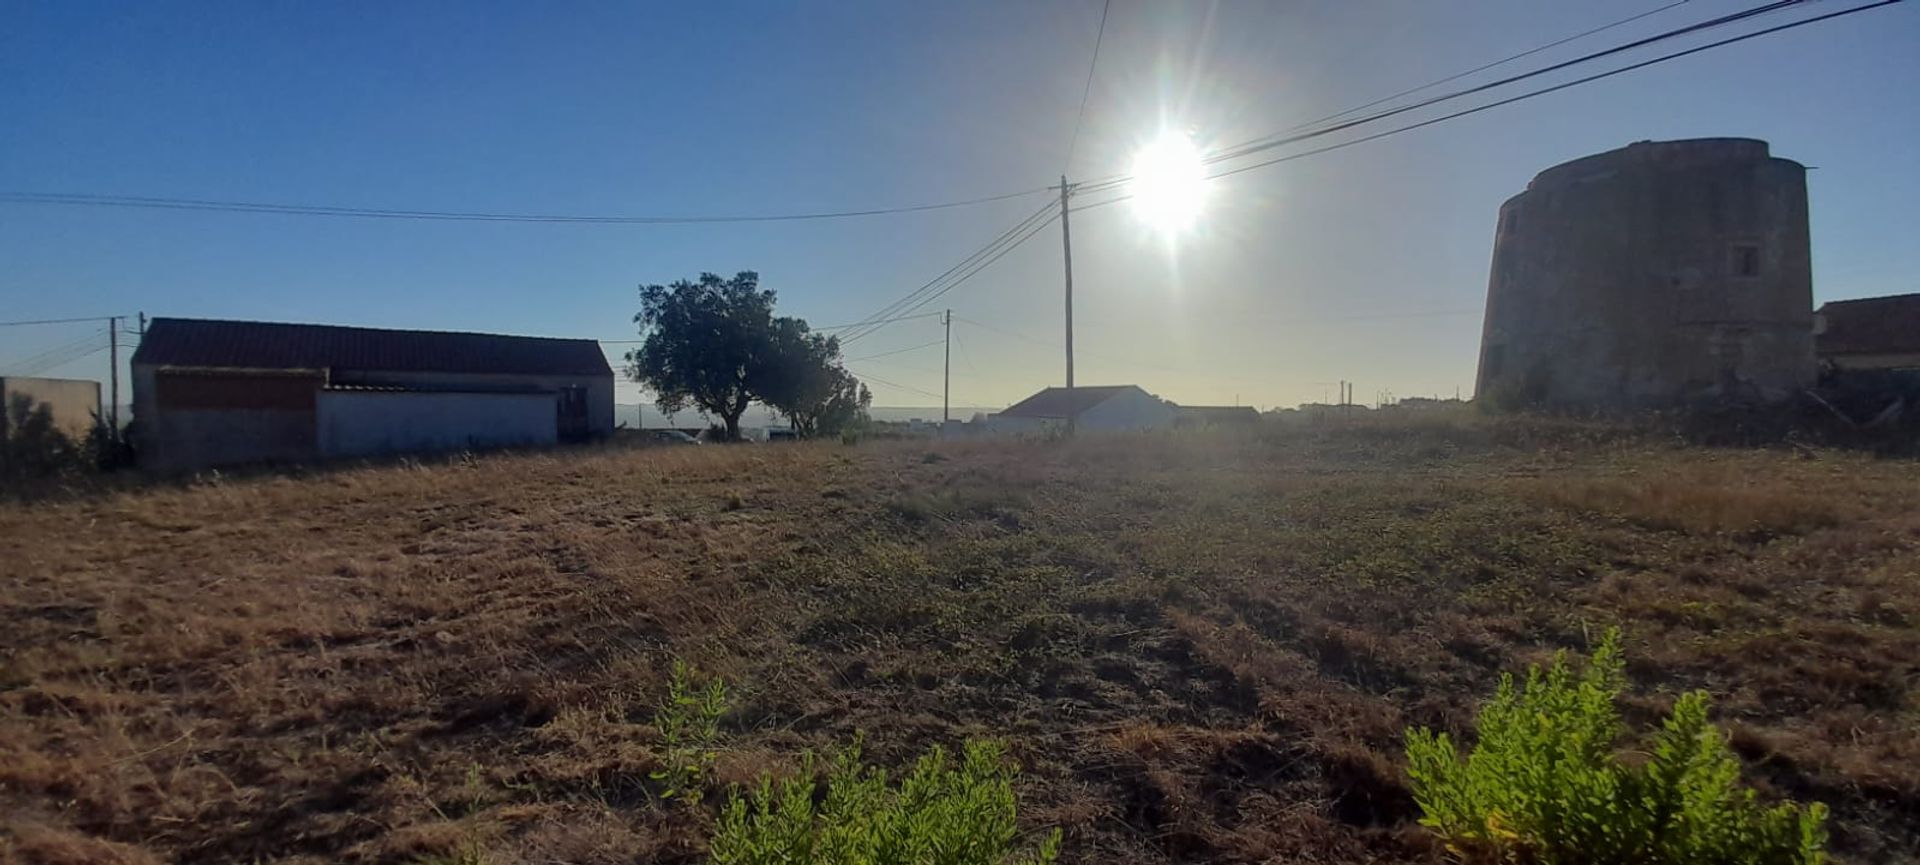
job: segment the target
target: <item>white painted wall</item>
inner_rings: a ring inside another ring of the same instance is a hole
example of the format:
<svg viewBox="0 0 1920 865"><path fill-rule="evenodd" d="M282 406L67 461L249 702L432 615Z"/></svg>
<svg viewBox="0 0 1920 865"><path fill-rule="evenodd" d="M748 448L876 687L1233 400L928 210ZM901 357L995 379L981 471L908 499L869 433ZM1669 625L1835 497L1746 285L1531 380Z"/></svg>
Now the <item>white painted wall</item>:
<svg viewBox="0 0 1920 865"><path fill-rule="evenodd" d="M1175 406L1139 390L1129 389L1082 412L1076 422L1081 430L1113 432L1159 429L1173 426L1179 413Z"/></svg>
<svg viewBox="0 0 1920 865"><path fill-rule="evenodd" d="M998 414L987 415L983 422L987 431L992 433L1012 435L1041 434L1051 427L1064 427L1064 420L1019 416L1006 416Z"/></svg>
<svg viewBox="0 0 1920 865"><path fill-rule="evenodd" d="M316 414L319 453L328 457L517 446L554 445L557 441L556 401L552 393L472 393L324 391L319 394Z"/></svg>
<svg viewBox="0 0 1920 865"><path fill-rule="evenodd" d="M389 385L427 389L468 388L483 391L494 387L556 389L566 386L578 386L586 389L589 430L598 437L611 436L615 425L614 410L614 380L612 375L585 376L514 375L360 371L335 374L335 381L352 384Z"/></svg>

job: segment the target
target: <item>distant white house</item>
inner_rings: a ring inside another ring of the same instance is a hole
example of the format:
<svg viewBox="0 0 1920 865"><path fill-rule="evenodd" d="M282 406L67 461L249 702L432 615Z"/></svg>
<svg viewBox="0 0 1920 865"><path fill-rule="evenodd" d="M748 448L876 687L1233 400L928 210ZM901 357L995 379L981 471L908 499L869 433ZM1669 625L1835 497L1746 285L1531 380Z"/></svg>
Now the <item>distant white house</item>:
<svg viewBox="0 0 1920 865"><path fill-rule="evenodd" d="M1133 385L1065 388L1049 387L986 419L987 430L999 433L1039 433L1055 427L1064 427L1071 416L1078 430L1116 432L1166 428L1174 425L1179 416L1179 408Z"/></svg>

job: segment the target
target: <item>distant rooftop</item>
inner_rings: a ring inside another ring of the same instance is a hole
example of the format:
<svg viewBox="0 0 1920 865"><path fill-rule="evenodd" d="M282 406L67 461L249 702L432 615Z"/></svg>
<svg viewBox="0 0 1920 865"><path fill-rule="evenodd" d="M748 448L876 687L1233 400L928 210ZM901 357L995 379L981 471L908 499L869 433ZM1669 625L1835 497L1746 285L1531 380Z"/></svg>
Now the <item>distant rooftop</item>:
<svg viewBox="0 0 1920 865"><path fill-rule="evenodd" d="M1820 356L1855 354L1900 354L1920 352L1920 293L1829 302L1817 309L1818 323L1815 336L1816 354Z"/></svg>
<svg viewBox="0 0 1920 865"><path fill-rule="evenodd" d="M134 365L260 369L314 369L485 374L570 375L612 375L612 371L597 341L588 339L567 339L440 331L398 330L324 325L174 318L153 318L131 361Z"/></svg>
<svg viewBox="0 0 1920 865"><path fill-rule="evenodd" d="M1063 387L1048 387L1002 411L1000 415L1006 417L1065 418L1071 415L1076 416L1128 390L1142 390L1135 385L1118 385L1114 386L1090 386L1076 387L1071 390Z"/></svg>

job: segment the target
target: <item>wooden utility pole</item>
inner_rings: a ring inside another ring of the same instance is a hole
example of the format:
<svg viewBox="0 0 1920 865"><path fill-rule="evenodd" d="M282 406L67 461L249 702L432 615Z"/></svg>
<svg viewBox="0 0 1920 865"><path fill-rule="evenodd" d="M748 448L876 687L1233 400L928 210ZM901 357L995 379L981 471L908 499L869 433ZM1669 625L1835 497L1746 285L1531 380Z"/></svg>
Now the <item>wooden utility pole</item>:
<svg viewBox="0 0 1920 865"><path fill-rule="evenodd" d="M1065 343L1066 363L1065 374L1067 394L1067 422L1069 432L1073 431L1076 423L1077 408L1074 396L1073 292L1072 263L1068 202L1071 188L1064 173L1060 183L1060 217L1062 228L1065 282Z"/></svg>
<svg viewBox="0 0 1920 865"><path fill-rule="evenodd" d="M945 327L945 357L943 371L943 417L942 432L945 433L945 426L950 420L950 386L951 364L951 330L952 318L951 309L946 309L943 319Z"/></svg>
<svg viewBox="0 0 1920 865"><path fill-rule="evenodd" d="M117 435L120 429L118 418L119 390L118 333L119 316L109 317L110 379L110 399L108 415L111 430Z"/></svg>

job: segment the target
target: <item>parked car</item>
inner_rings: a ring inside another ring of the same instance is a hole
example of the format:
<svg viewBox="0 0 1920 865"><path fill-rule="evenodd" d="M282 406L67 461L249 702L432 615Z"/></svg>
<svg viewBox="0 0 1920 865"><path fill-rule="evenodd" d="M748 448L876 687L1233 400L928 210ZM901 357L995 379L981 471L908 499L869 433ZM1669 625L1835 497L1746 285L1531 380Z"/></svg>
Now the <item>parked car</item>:
<svg viewBox="0 0 1920 865"><path fill-rule="evenodd" d="M667 429L650 430L651 439L654 443L678 445L701 445L701 441L693 436L679 430Z"/></svg>

